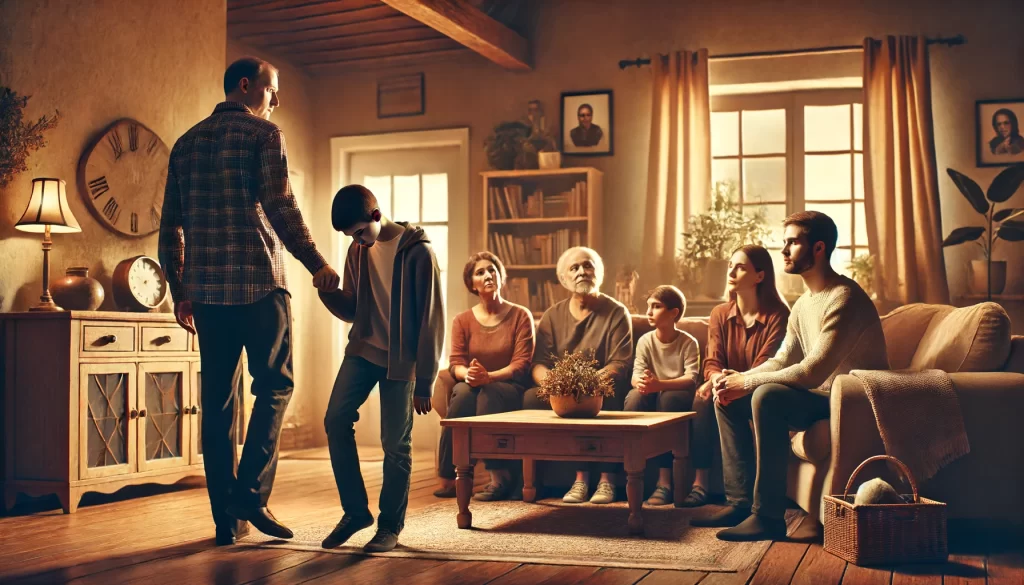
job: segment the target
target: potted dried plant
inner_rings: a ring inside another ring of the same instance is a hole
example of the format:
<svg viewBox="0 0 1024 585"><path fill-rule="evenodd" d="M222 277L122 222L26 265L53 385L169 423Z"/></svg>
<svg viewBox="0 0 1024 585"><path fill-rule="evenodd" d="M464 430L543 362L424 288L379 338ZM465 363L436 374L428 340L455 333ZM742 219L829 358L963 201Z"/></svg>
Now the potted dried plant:
<svg viewBox="0 0 1024 585"><path fill-rule="evenodd" d="M552 368L538 390L537 397L549 401L555 414L564 418L591 418L597 416L603 404L603 397L614 395L614 387L611 379L599 371L592 349L570 352L566 351L561 358L557 358Z"/></svg>
<svg viewBox="0 0 1024 585"><path fill-rule="evenodd" d="M43 133L56 127L60 118L59 110L52 116L42 116L36 122L23 123L23 111L26 106L30 96L20 96L10 88L0 87L0 187L6 185L19 173L27 170L26 160L31 152L46 146Z"/></svg>
<svg viewBox="0 0 1024 585"><path fill-rule="evenodd" d="M996 176L985 193L974 180L952 169L946 170L960 191L976 211L982 215L986 225L955 228L942 243L943 247L952 246L974 241L982 248L984 261L972 260L972 287L975 292L987 291L987 297L990 301L993 293L1000 294L1005 286L1006 274L1006 261L992 261L993 248L999 239L1006 241L1024 241L1024 209L1007 207L996 211L995 204L1007 201L1019 188L1024 179L1024 164L1016 164L1005 169Z"/></svg>

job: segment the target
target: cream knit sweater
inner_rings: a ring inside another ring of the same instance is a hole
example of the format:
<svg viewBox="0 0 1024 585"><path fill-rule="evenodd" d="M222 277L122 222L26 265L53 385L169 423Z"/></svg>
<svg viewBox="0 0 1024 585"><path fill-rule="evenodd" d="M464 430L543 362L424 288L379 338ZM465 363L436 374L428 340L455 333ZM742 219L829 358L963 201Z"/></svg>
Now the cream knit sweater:
<svg viewBox="0 0 1024 585"><path fill-rule="evenodd" d="M764 384L776 383L828 396L834 378L855 369L872 370L889 370L885 340L876 308L865 292L851 279L841 276L834 283L818 293L807 292L798 299L792 308L784 341L774 357L745 373L744 389L751 391Z"/></svg>

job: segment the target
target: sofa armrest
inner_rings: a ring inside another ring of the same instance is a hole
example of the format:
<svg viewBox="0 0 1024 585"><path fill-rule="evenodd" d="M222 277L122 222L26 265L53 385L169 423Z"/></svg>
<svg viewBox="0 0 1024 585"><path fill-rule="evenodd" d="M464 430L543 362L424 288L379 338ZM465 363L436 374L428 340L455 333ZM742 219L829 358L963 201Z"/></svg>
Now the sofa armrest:
<svg viewBox="0 0 1024 585"><path fill-rule="evenodd" d="M438 414L442 419L446 418L447 412L452 390L456 382L449 371L446 369L440 369L434 384L431 400L431 406Z"/></svg>
<svg viewBox="0 0 1024 585"><path fill-rule="evenodd" d="M850 375L839 375L833 382L830 395L831 439L832 450L830 468L831 485L825 485L825 494L841 494L853 471L865 460L871 456L885 454L885 450L863 382L857 377ZM874 471L880 473L885 470L880 465L879 469L865 469L866 478L874 477L869 472Z"/></svg>
<svg viewBox="0 0 1024 585"><path fill-rule="evenodd" d="M1011 347L1009 356L1006 363L1003 368L1003 372L1010 372L1024 374L1024 336L1014 335L1011 338Z"/></svg>

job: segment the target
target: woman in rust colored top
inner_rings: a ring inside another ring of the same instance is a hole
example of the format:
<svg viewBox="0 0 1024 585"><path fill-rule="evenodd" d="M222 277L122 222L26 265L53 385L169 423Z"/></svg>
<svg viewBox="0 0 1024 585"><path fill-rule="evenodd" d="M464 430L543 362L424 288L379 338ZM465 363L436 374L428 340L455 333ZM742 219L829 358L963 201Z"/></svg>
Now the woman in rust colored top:
<svg viewBox="0 0 1024 585"><path fill-rule="evenodd" d="M710 316L707 348L703 368L704 383L697 392L699 398L706 400L711 397L717 380L727 373L746 371L768 360L779 350L786 332L790 310L788 306L777 290L773 263L769 252L761 246L747 245L736 250L730 260L727 285L729 301L714 308ZM696 493L697 486L707 487L708 469L697 468L694 492L687 499L698 498L703 494ZM724 475L735 474L738 470L723 470ZM753 478L754 470L747 470Z"/></svg>
<svg viewBox="0 0 1024 585"><path fill-rule="evenodd" d="M495 413L521 409L524 389L529 382L529 374L534 348L534 322L530 310L501 298L501 290L506 280L505 268L500 259L490 252L480 252L471 257L464 269L464 283L469 290L480 297L480 302L472 308L456 316L453 322L449 371L457 382L453 388L446 418L455 418ZM490 483L473 498L485 501L507 499L513 487L508 461L488 460L484 462L491 476ZM455 471L452 459L452 430L444 427L440 437L438 474L442 483L434 494L438 497L455 497Z"/></svg>

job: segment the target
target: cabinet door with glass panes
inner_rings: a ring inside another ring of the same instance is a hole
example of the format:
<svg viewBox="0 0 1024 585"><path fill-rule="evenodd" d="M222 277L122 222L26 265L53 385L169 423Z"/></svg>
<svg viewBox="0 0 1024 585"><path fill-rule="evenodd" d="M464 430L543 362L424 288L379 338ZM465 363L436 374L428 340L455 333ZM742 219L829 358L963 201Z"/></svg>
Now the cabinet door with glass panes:
<svg viewBox="0 0 1024 585"><path fill-rule="evenodd" d="M137 364L127 363L82 364L79 369L78 459L80 480L131 474L137 471L136 449L137 445L137 425L138 411L136 399Z"/></svg>
<svg viewBox="0 0 1024 585"><path fill-rule="evenodd" d="M190 368L188 362L143 362L138 365L138 465L139 471L185 466L190 464L191 432L192 419L191 410Z"/></svg>
<svg viewBox="0 0 1024 585"><path fill-rule="evenodd" d="M803 292L802 280L797 275L784 275L781 255L784 218L798 210L815 210L827 214L836 223L839 234L837 248L832 256L832 265L837 272L848 275L853 258L866 258L868 251L867 228L864 198L864 171L861 93L857 88L783 93L717 96L712 99L711 129L713 191L730 199L746 214L763 216L771 233L763 243L772 253L780 291L792 298Z"/></svg>

